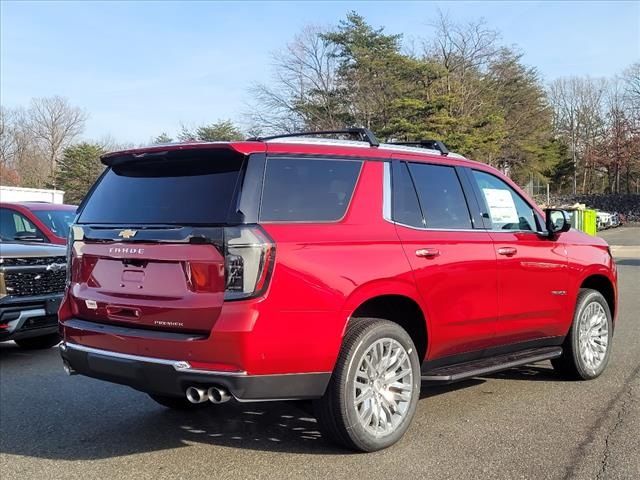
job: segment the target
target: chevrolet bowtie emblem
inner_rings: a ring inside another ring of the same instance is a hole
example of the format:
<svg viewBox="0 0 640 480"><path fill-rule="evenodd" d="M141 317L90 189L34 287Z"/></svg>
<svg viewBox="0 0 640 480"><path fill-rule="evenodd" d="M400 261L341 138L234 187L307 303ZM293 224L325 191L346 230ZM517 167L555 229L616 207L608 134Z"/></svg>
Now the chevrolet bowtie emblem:
<svg viewBox="0 0 640 480"><path fill-rule="evenodd" d="M119 232L118 236L124 238L124 239L128 239L133 237L135 236L137 232L136 230L126 229Z"/></svg>

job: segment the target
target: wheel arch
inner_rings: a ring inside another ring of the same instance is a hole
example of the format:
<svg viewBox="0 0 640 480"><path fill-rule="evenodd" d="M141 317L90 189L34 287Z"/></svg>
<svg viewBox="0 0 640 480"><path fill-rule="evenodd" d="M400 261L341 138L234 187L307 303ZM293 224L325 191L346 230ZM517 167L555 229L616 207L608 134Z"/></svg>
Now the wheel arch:
<svg viewBox="0 0 640 480"><path fill-rule="evenodd" d="M602 294L607 302L613 319L615 321L617 311L616 290L613 282L609 277L601 273L592 273L584 278L580 285L580 288L587 288L595 290Z"/></svg>
<svg viewBox="0 0 640 480"><path fill-rule="evenodd" d="M416 296L406 291L402 292L378 292L377 294L359 298L357 302L352 303L347 320L343 337L350 320L356 318L381 318L394 322L403 328L412 338L421 362L425 360L428 348L428 331L427 318Z"/></svg>

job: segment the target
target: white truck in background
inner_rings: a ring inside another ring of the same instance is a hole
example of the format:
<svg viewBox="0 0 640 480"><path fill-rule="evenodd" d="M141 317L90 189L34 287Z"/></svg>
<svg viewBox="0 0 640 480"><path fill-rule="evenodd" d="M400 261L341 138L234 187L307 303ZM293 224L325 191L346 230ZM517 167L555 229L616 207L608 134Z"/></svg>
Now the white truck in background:
<svg viewBox="0 0 640 480"><path fill-rule="evenodd" d="M52 189L43 189L8 186L0 186L0 202L45 202L57 204L63 204L64 196L65 191Z"/></svg>

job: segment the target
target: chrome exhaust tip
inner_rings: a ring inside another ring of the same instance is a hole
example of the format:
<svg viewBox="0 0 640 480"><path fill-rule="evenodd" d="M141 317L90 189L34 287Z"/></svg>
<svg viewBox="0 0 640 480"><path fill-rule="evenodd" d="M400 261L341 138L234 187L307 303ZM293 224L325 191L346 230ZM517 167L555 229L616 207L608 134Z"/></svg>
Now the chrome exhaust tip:
<svg viewBox="0 0 640 480"><path fill-rule="evenodd" d="M69 376L75 375L78 373L67 363L69 362L64 361L63 364L63 368L65 373Z"/></svg>
<svg viewBox="0 0 640 480"><path fill-rule="evenodd" d="M209 401L215 404L225 403L231 399L229 392L225 389L217 387L210 387L207 392L207 396Z"/></svg>
<svg viewBox="0 0 640 480"><path fill-rule="evenodd" d="M207 392L205 389L191 386L186 389L186 397L189 402L193 404L197 404L202 403L208 400Z"/></svg>

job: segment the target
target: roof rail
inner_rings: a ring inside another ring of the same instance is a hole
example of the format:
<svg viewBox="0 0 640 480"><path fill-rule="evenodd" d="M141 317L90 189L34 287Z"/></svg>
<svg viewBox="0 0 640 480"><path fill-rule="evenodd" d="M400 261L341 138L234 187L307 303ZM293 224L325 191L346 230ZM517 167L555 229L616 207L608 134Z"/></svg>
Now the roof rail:
<svg viewBox="0 0 640 480"><path fill-rule="evenodd" d="M267 141L281 138L298 137L324 135L337 135L344 134L359 137L360 140L368 142L371 147L379 147L380 142L372 131L366 128L360 127L352 127L345 129L302 132L284 134L262 137L252 137L247 139L247 141Z"/></svg>
<svg viewBox="0 0 640 480"><path fill-rule="evenodd" d="M425 139L423 140L415 141L411 141L401 142L403 141L395 142L387 142L387 144L394 145L412 146L415 147L423 148L440 151L441 155L446 156L450 153L448 149L443 142L436 140L431 140Z"/></svg>

